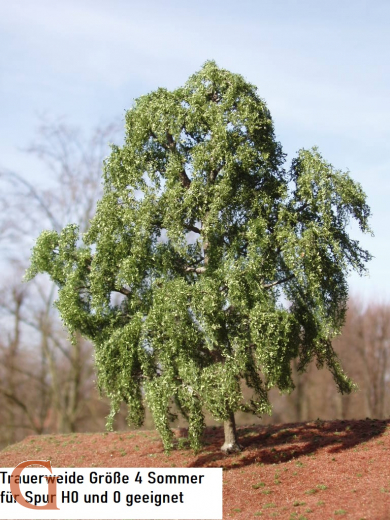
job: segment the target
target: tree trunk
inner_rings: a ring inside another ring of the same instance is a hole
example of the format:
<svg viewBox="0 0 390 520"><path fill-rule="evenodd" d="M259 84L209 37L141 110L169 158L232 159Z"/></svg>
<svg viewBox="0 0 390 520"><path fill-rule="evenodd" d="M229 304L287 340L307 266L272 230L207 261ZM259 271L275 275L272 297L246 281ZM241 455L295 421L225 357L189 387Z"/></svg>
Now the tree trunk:
<svg viewBox="0 0 390 520"><path fill-rule="evenodd" d="M224 431L225 441L221 449L222 452L227 454L232 453L238 452L242 450L242 448L238 441L235 422L234 413L230 412L228 420L224 421Z"/></svg>

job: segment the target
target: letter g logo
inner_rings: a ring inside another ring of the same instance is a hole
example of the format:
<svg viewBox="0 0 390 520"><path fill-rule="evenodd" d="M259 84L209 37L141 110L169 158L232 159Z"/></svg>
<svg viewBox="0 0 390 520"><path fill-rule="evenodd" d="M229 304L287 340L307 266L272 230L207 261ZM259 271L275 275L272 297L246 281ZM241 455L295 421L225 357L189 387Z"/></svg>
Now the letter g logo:
<svg viewBox="0 0 390 520"><path fill-rule="evenodd" d="M41 461L43 460L33 461L31 460L20 463L12 472L10 486L12 495L17 502L24 507L31 509L46 510L60 510L57 506L57 477L45 477L48 481L48 500L46 505L42 506L32 505L25 500L20 489L20 477L23 470L25 468L32 465L39 465L45 467L52 473L52 469L50 461Z"/></svg>

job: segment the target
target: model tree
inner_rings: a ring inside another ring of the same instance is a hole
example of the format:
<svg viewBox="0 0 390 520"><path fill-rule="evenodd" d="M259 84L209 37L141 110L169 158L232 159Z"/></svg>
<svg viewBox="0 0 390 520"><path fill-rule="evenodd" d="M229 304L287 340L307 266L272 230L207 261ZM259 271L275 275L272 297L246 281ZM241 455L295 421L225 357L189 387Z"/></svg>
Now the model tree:
<svg viewBox="0 0 390 520"><path fill-rule="evenodd" d="M354 386L342 370L330 342L343 326L347 297L347 274L351 268L361 273L370 255L346 232L350 217L356 219L363 232L370 232L367 222L370 212L361 186L323 160L317 149L300 151L287 172L283 167L285 157L275 137L271 115L252 84L209 61L183 87L171 92L163 88L138 99L126 115L126 138L122 147L114 146L104 166L104 193L88 231L80 238L76 224L67 226L62 232L44 231L37 240L27 278L46 271L59 287L57 307L70 334L79 332L94 342L99 385L112 401L109 425L123 400L128 404L130 423L139 426L143 422L145 400L167 451L172 445L171 419L173 402L188 421L191 446L198 450L204 426L204 410L224 423L225 440L223 452L239 450L233 413L239 410L259 415L270 412L267 390L275 386L285 393L295 388L291 374L291 360L298 358L301 372L313 358L319 366L327 365L340 391L349 393ZM244 401L242 390L243 381L253 392L252 399ZM118 293L122 301L115 303L114 293Z"/></svg>

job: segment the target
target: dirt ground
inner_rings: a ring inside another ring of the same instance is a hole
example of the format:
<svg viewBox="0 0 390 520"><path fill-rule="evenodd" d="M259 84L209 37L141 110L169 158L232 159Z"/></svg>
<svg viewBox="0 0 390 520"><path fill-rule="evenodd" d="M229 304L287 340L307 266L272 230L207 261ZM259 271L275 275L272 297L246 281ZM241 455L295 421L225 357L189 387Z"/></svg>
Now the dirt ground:
<svg viewBox="0 0 390 520"><path fill-rule="evenodd" d="M175 430L176 447L169 456L165 454L157 433L153 431L131 431L111 433L33 436L0 452L0 467L12 468L24 460L49 459L54 467L223 467L223 518L241 520L255 519L306 520L338 519L371 520L390 520L390 420L383 421L367 419L360 421L320 421L279 425L242 427L238 429L243 451L236 455L224 455L218 450L223 442L223 429L219 427L206 428L203 448L196 456L187 446L185 429Z"/></svg>

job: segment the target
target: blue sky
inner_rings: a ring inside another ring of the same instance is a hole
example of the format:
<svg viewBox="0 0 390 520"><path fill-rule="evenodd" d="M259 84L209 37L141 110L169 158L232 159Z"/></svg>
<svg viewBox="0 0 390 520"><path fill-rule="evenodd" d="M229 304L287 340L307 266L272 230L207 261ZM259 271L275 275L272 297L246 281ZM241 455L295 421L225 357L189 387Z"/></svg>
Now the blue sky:
<svg viewBox="0 0 390 520"><path fill-rule="evenodd" d="M39 116L45 114L54 119L64 115L70 124L80 126L87 131L99 124L121 119L135 98L159 87L177 88L208 59L216 60L218 65L240 74L257 86L260 96L265 99L274 119L276 134L290 160L299 148L317 145L323 156L337 168L350 170L352 177L362 184L373 212L372 225L376 238L356 236L376 258L369 265L370 277L361 279L353 274L350 280L351 291L372 298L390 298L390 282L388 262L390 233L390 94L390 1L339 1L278 0L193 2L175 1L68 0L64 2L49 0L0 2L0 100L1 114L0 137L0 167L14 170L37 182L44 182L46 174L38 162L20 151L34 140Z"/></svg>

